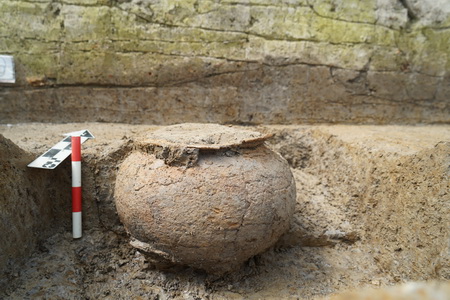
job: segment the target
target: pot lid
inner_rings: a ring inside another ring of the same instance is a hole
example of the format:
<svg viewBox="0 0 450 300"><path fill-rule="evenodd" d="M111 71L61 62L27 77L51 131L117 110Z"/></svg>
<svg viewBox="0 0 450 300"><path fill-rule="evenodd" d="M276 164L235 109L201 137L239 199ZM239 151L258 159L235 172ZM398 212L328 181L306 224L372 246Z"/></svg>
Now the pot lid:
<svg viewBox="0 0 450 300"><path fill-rule="evenodd" d="M234 127L215 124L187 123L167 126L151 132L145 140L145 143L152 144L158 146L163 146L187 148L216 150L236 147L245 148L254 147L259 145L272 136L271 134L266 134L258 132Z"/></svg>

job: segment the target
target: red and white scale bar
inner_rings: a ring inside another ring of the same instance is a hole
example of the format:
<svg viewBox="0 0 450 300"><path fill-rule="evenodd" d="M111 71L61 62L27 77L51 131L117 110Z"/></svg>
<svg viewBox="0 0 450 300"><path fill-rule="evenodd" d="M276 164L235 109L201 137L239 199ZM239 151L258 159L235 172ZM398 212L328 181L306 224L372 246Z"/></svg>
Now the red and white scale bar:
<svg viewBox="0 0 450 300"><path fill-rule="evenodd" d="M81 140L80 136L71 136L71 149L72 151L71 156L72 178L72 226L73 238L81 238L82 234L82 203L81 180Z"/></svg>
<svg viewBox="0 0 450 300"><path fill-rule="evenodd" d="M85 142L85 141L95 137L87 130L82 130L65 134L66 138L65 138L28 165L28 167L48 169L54 169L66 158L71 154L72 166L72 202L73 238L81 238L82 234L82 203L81 180L81 144Z"/></svg>

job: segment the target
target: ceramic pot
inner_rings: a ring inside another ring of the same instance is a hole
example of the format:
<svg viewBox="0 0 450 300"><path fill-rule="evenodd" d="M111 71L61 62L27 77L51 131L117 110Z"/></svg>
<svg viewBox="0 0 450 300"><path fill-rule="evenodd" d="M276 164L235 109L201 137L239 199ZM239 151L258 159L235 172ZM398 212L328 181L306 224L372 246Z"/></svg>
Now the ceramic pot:
<svg viewBox="0 0 450 300"><path fill-rule="evenodd" d="M116 206L120 219L133 239L132 244L154 258L171 263L187 265L214 273L222 273L234 270L251 257L264 251L273 245L288 229L294 210L296 199L295 182L287 162L282 157L265 146L264 142L269 136L259 133L211 124L183 124L166 127L150 133L147 139L139 142L139 150L133 152L120 165L115 187Z"/></svg>

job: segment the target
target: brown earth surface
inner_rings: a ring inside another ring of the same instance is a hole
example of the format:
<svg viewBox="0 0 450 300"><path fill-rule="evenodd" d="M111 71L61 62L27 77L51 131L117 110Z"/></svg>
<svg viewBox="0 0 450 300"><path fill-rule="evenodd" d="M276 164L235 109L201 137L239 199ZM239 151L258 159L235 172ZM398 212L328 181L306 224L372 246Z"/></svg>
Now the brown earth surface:
<svg viewBox="0 0 450 300"><path fill-rule="evenodd" d="M290 230L276 246L246 262L238 271L222 276L214 276L184 266L159 271L138 251L129 245L129 240L115 212L114 185L117 167L150 131L161 127L156 126L94 123L50 124L29 124L0 125L1 167L1 230L11 235L1 243L0 275L0 298L11 299L42 298L93 299L322 299L350 289L387 286L413 281L450 281L449 229L450 126L261 126L248 128L265 133L274 133L275 137L265 143L285 157L290 164L297 185L297 204ZM97 137L83 144L83 214L84 237L74 241L71 236L70 185L70 164L66 161L53 171L26 168L27 161L38 156L62 139L61 134L87 128Z"/></svg>

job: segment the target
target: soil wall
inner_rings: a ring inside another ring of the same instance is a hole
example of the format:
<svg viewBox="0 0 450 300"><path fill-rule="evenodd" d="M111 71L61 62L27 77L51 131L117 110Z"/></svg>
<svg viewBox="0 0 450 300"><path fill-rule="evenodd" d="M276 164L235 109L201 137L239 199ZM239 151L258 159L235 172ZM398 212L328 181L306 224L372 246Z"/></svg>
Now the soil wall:
<svg viewBox="0 0 450 300"><path fill-rule="evenodd" d="M14 0L0 2L0 53L15 55L17 83L9 85L3 84L0 90L0 123L37 122L73 122L94 121L153 124L167 124L184 122L251 123L287 124L296 123L371 123L376 124L399 123L450 123L450 63L448 47L450 40L450 4L446 1L385 0L353 1L322 0L316 1L301 0L191 1L79 0L56 1L50 0Z"/></svg>
<svg viewBox="0 0 450 300"><path fill-rule="evenodd" d="M20 148L10 140L5 138L0 133L0 230L2 234L0 241L0 286L6 285L10 279L15 277L15 273L23 266L24 262L33 252L37 250L45 239L56 232L56 228L69 224L70 206L70 190L64 187L64 183L70 182L70 175L59 170L51 172L27 168L27 164L33 160L33 155Z"/></svg>
<svg viewBox="0 0 450 300"><path fill-rule="evenodd" d="M2 191L0 198L1 231L8 233L6 243L0 244L1 289L0 298L13 299L64 297L74 299L129 298L137 297L167 299L317 299L352 288L385 286L412 281L448 281L450 277L449 261L450 187L450 129L446 126L259 126L252 129L276 134L267 144L288 160L296 182L297 200L290 231L273 248L251 259L236 271L221 277L209 275L190 268L158 269L137 250L132 247L116 212L114 190L118 165L132 152L138 150L142 140L156 126L92 123L84 124L28 124L0 126L2 156L0 160ZM70 163L63 164L54 170L30 170L25 167L27 162L61 139L60 133L83 129L88 128L97 137L83 144L83 239L73 240L71 234L70 188ZM15 260L4 261L5 253Z"/></svg>

